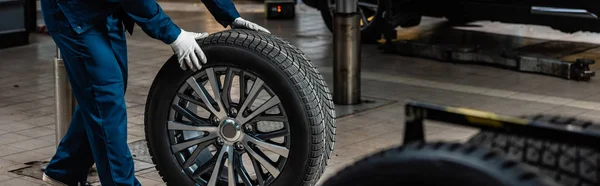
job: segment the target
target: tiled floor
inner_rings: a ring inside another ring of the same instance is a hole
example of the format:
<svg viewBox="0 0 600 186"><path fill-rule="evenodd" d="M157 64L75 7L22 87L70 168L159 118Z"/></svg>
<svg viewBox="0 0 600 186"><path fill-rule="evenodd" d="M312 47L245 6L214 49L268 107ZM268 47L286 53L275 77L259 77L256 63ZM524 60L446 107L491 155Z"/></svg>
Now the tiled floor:
<svg viewBox="0 0 600 186"><path fill-rule="evenodd" d="M380 149L400 144L402 140L403 102L408 99L424 100L435 103L475 108L511 115L521 115L539 113L563 114L582 117L600 121L600 83L595 80L588 82L578 82L533 74L519 73L498 68L470 65L459 65L416 58L381 54L375 46L365 45L363 49L362 68L362 95L374 98L391 100L395 103L338 119L338 127L334 155L323 179L356 160ZM16 175L7 171L23 167L25 162L49 159L54 152L54 92L52 59L55 51L54 45L49 36L34 34L30 45L0 50L0 186L42 185L40 181L29 177ZM139 28L133 35L128 37L130 67L129 67L130 80L126 97L129 117L129 142L144 140L143 125L144 104L151 82L161 65L173 53L168 46L149 38ZM259 6L249 6L242 12L243 16L260 24L299 47L310 57L332 86L331 35L321 20L319 13L306 7L300 8L298 17L293 21L268 21L263 19L261 13L253 13ZM206 11L190 11L172 12L182 5L169 4L167 9L174 21L186 30L213 32L223 30ZM472 129L460 128L429 122L426 126L427 140L464 140L478 131ZM145 185L164 185L153 168L137 171L138 179ZM520 33L513 29L545 29L538 27L513 26L506 33ZM568 38L570 37L554 33L553 38ZM437 21L424 20L424 27ZM492 29L498 26L492 23Z"/></svg>

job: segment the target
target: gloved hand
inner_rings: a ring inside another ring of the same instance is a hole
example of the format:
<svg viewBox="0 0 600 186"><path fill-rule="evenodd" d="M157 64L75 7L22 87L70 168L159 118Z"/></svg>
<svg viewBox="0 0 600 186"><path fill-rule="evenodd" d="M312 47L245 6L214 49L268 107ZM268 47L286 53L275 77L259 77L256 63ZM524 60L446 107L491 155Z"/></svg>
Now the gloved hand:
<svg viewBox="0 0 600 186"><path fill-rule="evenodd" d="M259 25L252 22L246 20L240 17L239 17L235 19L231 25L232 28L241 28L248 29L252 30L265 32L270 34L270 31L263 27Z"/></svg>
<svg viewBox="0 0 600 186"><path fill-rule="evenodd" d="M206 64L207 60L205 55L195 40L206 37L210 34L206 33L200 33L188 32L182 29L181 28L181 32L173 43L169 44L172 48L174 52L177 56L180 66L183 70L187 70L186 65L194 71L201 70L202 64Z"/></svg>

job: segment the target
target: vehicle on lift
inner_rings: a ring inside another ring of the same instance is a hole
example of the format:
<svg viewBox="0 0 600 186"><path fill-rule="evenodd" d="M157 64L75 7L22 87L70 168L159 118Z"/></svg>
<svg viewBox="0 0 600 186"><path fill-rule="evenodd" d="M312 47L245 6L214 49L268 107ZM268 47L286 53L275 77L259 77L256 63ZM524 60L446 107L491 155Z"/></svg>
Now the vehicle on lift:
<svg viewBox="0 0 600 186"><path fill-rule="evenodd" d="M582 31L600 32L600 20L597 15L600 11L599 2L590 0L585 1L547 0L548 1L534 0L455 0L451 1L433 0L358 0L359 13L361 14L361 29L363 41L370 42L381 38L383 32L392 31L397 27L410 27L419 25L422 16L435 17L443 17L447 19L453 24L464 24L469 22L487 20L508 23L541 25L548 26L567 33ZM328 28L332 30L332 18L335 11L335 0L303 0L304 3L321 11L322 17Z"/></svg>

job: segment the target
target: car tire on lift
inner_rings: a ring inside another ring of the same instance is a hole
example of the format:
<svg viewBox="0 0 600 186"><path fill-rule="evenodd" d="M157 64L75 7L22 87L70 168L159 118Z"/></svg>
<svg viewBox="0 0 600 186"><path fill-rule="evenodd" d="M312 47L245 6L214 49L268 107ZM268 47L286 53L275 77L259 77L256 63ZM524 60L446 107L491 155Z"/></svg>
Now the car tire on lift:
<svg viewBox="0 0 600 186"><path fill-rule="evenodd" d="M539 175L529 167L516 161L505 158L501 154L487 149L465 144L440 142L427 144L419 142L382 151L362 159L350 166L345 168L326 181L322 186L372 186L421 185L425 186L446 185L479 186L483 185L490 186L555 186L559 185L547 177Z"/></svg>
<svg viewBox="0 0 600 186"><path fill-rule="evenodd" d="M361 28L361 43L368 44L372 44L377 43L378 40L382 38L382 28L385 28L381 25L386 23L385 22L382 17L382 14L384 9L380 6L378 6L378 10L374 16L373 20L370 25L364 28ZM329 0L319 0L319 9L321 13L323 21L324 21L328 29L333 33L333 16L331 11L329 10L328 3ZM381 0L367 0L369 1L373 1L377 2ZM358 1L364 1L360 0Z"/></svg>
<svg viewBox="0 0 600 186"><path fill-rule="evenodd" d="M301 51L284 40L273 35L247 30L234 29L215 33L198 41L209 61L197 72L181 70L175 56L171 57L158 72L150 89L145 110L145 133L150 154L159 174L168 185L206 185L213 172L210 163L214 164L220 151L213 155L207 147L203 145L208 150L196 151L204 142L184 148L174 146L211 136L211 131L201 130L200 136L189 139L182 130L193 130L216 126L221 121L211 124L214 112L207 118L202 118L194 112L182 109L185 105L200 104L197 108L207 108L207 104L202 105L201 97L213 96L212 91L202 89L205 79L209 87L211 78L224 76L225 80L214 81L222 95L225 90L226 80L230 73L242 73L247 77L248 89L252 88L259 78L263 83L263 90L272 97L277 96L280 103L275 107L287 120L282 122L285 130L272 132L262 132L252 118L247 123L255 125L252 134L243 129L242 139L253 137L254 141L239 149L234 145L226 150L227 141L221 142L215 138L208 142L218 150L224 149L225 154L234 154L233 161L221 162L223 167L232 162L235 168L234 174L245 171L238 168L240 158L235 155L250 148L263 158L263 162L255 158L248 169L264 172L263 180L250 178L239 180L242 185L248 180L255 185L286 186L291 185L306 186L315 184L325 169L335 141L335 113L331 96L322 76ZM281 149L265 146L273 136L286 138L280 147L288 148L287 157L265 157L264 152L257 153L259 142L262 149L281 151ZM221 183L229 182L228 169L224 167L215 178ZM260 107L267 104L268 100L254 108L249 105L248 113L239 111L245 117L250 117ZM273 175L262 163L269 162L279 171L278 177ZM265 112L255 116L267 119L282 120L282 116L273 116ZM205 94L200 97L188 84L195 82ZM196 170L203 168L208 171L195 175L194 165ZM180 122L172 129L169 123ZM229 105L242 105L230 100ZM193 161L187 161L185 157L195 157ZM247 89L244 95L253 95ZM262 94L258 88L255 95ZM180 124L195 124L184 127ZM257 161L260 165L252 166ZM225 68L223 73L217 73ZM252 103L254 98L248 98ZM289 140L289 146L284 146ZM186 120L181 118L193 118Z"/></svg>
<svg viewBox="0 0 600 186"><path fill-rule="evenodd" d="M558 182L564 185L574 186L587 185L600 185L600 155L598 151L590 148L546 141L530 138L524 136L510 135L487 131L483 131L470 138L467 143L474 145L485 147L501 151L509 157L514 158L537 168L542 173L554 179ZM591 129L600 129L600 125L591 122L568 117L541 115L523 117L558 125L574 125L582 128L582 130Z"/></svg>

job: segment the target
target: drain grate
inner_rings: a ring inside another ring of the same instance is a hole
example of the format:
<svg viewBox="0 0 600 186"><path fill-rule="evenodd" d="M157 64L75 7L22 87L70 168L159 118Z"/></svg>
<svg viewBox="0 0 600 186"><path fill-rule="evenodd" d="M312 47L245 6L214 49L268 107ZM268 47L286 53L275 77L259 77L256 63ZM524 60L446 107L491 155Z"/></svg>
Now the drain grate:
<svg viewBox="0 0 600 186"><path fill-rule="evenodd" d="M31 161L33 162L29 162L25 163L26 167L21 168L9 171L18 175L27 176L36 179L42 179L43 173L44 168L48 165L48 161ZM97 173L93 167L88 174L88 182L90 183L99 182L99 179Z"/></svg>
<svg viewBox="0 0 600 186"><path fill-rule="evenodd" d="M144 140L139 140L128 144L134 158L134 164L136 172L146 170L154 167L150 157ZM35 179L42 179L44 169L47 165L49 161L33 161L25 163L25 167L20 168L9 171L18 175L31 177ZM95 167L92 168L88 174L88 182L94 185L98 185L100 181L97 173Z"/></svg>

